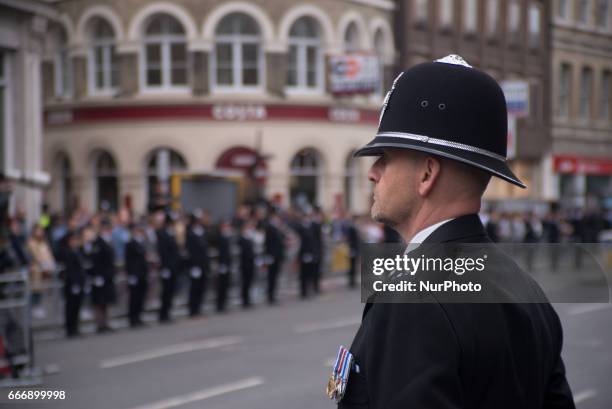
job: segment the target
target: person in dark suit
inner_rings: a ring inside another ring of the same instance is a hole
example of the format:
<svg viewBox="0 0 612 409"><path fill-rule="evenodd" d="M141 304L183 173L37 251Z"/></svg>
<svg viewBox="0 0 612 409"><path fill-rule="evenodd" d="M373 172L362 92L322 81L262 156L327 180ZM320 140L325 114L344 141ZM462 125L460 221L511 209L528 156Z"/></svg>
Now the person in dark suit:
<svg viewBox="0 0 612 409"><path fill-rule="evenodd" d="M346 230L345 234L349 250L349 259L348 282L350 289L355 287L356 280L357 262L359 254L359 247L360 241L359 232L355 224L356 218L354 215L348 222L346 226Z"/></svg>
<svg viewBox="0 0 612 409"><path fill-rule="evenodd" d="M428 293L408 302L380 303L378 293L368 298L360 327L347 354L341 349L345 371L334 372L328 384L328 396L338 401L340 409L354 408L395 409L413 408L534 409L538 408L573 409L574 405L561 356L562 330L559 318L539 287L517 264L490 241L478 215L483 194L492 174L520 187L526 187L513 173L506 163L506 104L502 90L493 78L469 65L460 56L449 56L435 62L419 64L397 77L385 100L378 132L374 140L356 152L356 156L379 156L367 173L375 188L371 216L397 230L406 243L422 243L416 249L444 249L440 244L485 243L495 262L487 266L485 277L500 278L509 285L497 289L491 302L484 304L476 293L472 302L448 302L444 294ZM419 271L416 277L431 277L427 272Z"/></svg>
<svg viewBox="0 0 612 409"><path fill-rule="evenodd" d="M298 235L300 240L300 244L298 252L299 264L300 297L304 299L308 298L312 289L314 291L316 275L316 258L318 250L311 221L308 215L301 215L301 219L293 223L292 227Z"/></svg>
<svg viewBox="0 0 612 409"><path fill-rule="evenodd" d="M179 248L175 237L174 222L171 217L165 217L164 213L158 212L155 217L157 250L159 257L161 285L161 303L159 313L159 322L166 323L171 321L170 314L175 293L181 260Z"/></svg>
<svg viewBox="0 0 612 409"><path fill-rule="evenodd" d="M314 258L313 277L313 285L315 293L320 293L320 284L323 272L324 250L324 236L323 231L324 215L321 209L315 205L314 212L310 217L311 221L312 236L314 240L314 250L315 254Z"/></svg>
<svg viewBox="0 0 612 409"><path fill-rule="evenodd" d="M67 337L74 337L79 335L79 315L83 300L84 290L86 278L86 274L83 267L82 258L79 249L80 240L77 234L70 232L65 237L67 245L63 257L64 268L62 273L64 282L65 310L65 328Z"/></svg>
<svg viewBox="0 0 612 409"><path fill-rule="evenodd" d="M145 243L145 232L143 227L133 223L130 227L130 239L126 245L125 252L125 262L124 262L127 278L129 293L128 311L129 323L131 327L135 328L143 325L141 317L144 307L148 286L148 280L149 268Z"/></svg>
<svg viewBox="0 0 612 409"><path fill-rule="evenodd" d="M249 308L252 306L250 293L255 274L255 253L252 238L250 236L254 228L254 224L251 220L247 220L240 226L240 236L238 239L238 246L240 250L240 262L241 284L241 292L242 308Z"/></svg>
<svg viewBox="0 0 612 409"><path fill-rule="evenodd" d="M216 302L216 312L223 312L226 310L227 296L231 283L232 267L231 244L232 229L230 222L222 222L219 226L219 230L216 236L216 245L218 253L217 263Z"/></svg>
<svg viewBox="0 0 612 409"><path fill-rule="evenodd" d="M276 299L278 276L285 257L285 237L280 228L281 224L280 219L277 214L273 213L264 223L265 240L264 244L264 248L267 267L267 300L269 304L276 304Z"/></svg>
<svg viewBox="0 0 612 409"><path fill-rule="evenodd" d="M108 320L108 307L116 302L116 292L114 280L116 272L115 263L115 257L112 242L112 224L106 219L101 222L99 234L93 243L91 258L92 265L91 269L92 281L91 301L95 308L95 313L97 329L98 334L111 331Z"/></svg>
<svg viewBox="0 0 612 409"><path fill-rule="evenodd" d="M206 233L201 221L201 215L193 214L188 228L186 238L186 246L188 258L188 265L190 277L189 308L189 313L191 317L198 316L201 312L202 305L205 301L205 294L207 287L208 278L210 266Z"/></svg>

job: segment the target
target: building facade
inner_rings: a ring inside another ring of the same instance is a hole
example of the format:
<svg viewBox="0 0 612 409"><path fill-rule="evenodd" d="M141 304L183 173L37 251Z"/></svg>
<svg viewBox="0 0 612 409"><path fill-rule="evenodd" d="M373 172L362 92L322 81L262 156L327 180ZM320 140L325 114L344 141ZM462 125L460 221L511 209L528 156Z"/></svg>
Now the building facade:
<svg viewBox="0 0 612 409"><path fill-rule="evenodd" d="M146 211L159 195L188 189L189 196L204 208L228 192L224 181L235 181L237 191L232 206L255 191L288 206L291 202L317 204L327 209L345 207L354 212L368 211L370 187L365 175L368 163L350 159L353 150L370 140L375 132L384 87L393 74L396 56L392 24L395 3L387 0L318 0L188 1L82 1L68 0L55 3L61 21L49 28L48 53L43 66L45 105L45 167L53 176L47 199L53 210L67 210L80 205L91 210L128 205L138 212ZM339 65L349 72L352 66L339 64L334 58L347 55L376 63L376 82L365 95L337 91L333 78Z"/></svg>
<svg viewBox="0 0 612 409"><path fill-rule="evenodd" d="M430 61L451 53L459 54L474 67L484 70L502 84L518 86L525 98L517 100L521 109L509 118L509 138L508 155L511 167L516 175L529 186L526 190L508 184L493 178L484 198L505 207L523 207L531 203L545 200L546 173L542 166L542 159L550 147L550 115L547 96L550 91L549 74L550 70L549 31L550 1L516 0L400 0L395 18L395 33L401 66L406 67L425 61Z"/></svg>
<svg viewBox="0 0 612 409"><path fill-rule="evenodd" d="M598 203L612 209L612 106L611 102L612 86L612 3L608 0L584 1L556 0L552 20L552 77L553 85L551 94L553 107L552 124L552 147L546 158L552 189L549 193L552 198L560 200L567 206L583 206Z"/></svg>
<svg viewBox="0 0 612 409"><path fill-rule="evenodd" d="M56 17L55 10L39 1L21 0L0 0L0 170L10 182L12 192L9 211L21 210L26 214L29 222L36 220L40 214L43 200L43 190L49 182L49 176L43 169L43 133L41 66L44 55L44 47L47 27Z"/></svg>

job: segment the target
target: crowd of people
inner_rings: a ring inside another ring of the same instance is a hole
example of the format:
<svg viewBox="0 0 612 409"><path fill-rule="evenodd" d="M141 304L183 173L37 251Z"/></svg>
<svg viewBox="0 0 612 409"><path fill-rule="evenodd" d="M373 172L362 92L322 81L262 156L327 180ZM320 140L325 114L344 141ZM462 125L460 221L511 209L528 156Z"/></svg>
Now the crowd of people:
<svg viewBox="0 0 612 409"><path fill-rule="evenodd" d="M267 203L261 205L240 207L232 219L214 222L206 211L197 210L189 214L159 210L142 217L136 217L128 209L92 214L77 210L69 217L43 215L28 233L24 215L18 212L10 221L10 245L4 249L5 268L25 267L29 269L33 315L44 316L44 309L39 308L42 293L51 279L58 278L63 282L65 333L70 337L78 335L81 308L87 301L92 305L98 333L111 331L109 324L109 308L118 301L117 281L120 277L126 279L128 291L127 313L131 327L143 326L142 316L153 280L159 289L159 322L170 322L172 309L179 284L188 282L188 310L191 317L199 316L210 295L218 312L226 311L230 288L235 285L239 288L240 303L244 309L253 306L252 289L256 276L263 273L267 302L274 305L277 301L279 276L287 259L288 247L292 247L291 260L298 266L299 294L303 299L320 292L326 236L348 243L350 264L348 271L349 285L354 287L356 282L356 261L359 239L357 229L350 218L336 218L333 223L326 223L326 217L317 206L307 211L281 210Z"/></svg>
<svg viewBox="0 0 612 409"><path fill-rule="evenodd" d="M171 312L180 282L188 283L188 312L191 317L199 316L208 300L214 299L214 308L220 312L226 311L230 288L237 286L242 307L249 308L253 305L252 288L256 277L261 277L264 283L267 302L274 305L277 301L279 276L289 260L297 267L300 297L306 298L321 291L321 277L326 269L326 241L343 242L347 251L347 282L350 287L356 287L359 246L361 242L396 242L401 240L392 230L376 224L366 217L346 216L339 213L330 218L316 206L308 210L280 209L268 203L255 206L240 206L232 219L214 222L206 211L197 210L189 214L160 210L138 218L128 210L90 214L84 211L76 211L68 217L45 215L29 230L23 212L17 212L9 221L9 238L0 255L2 269L21 267L29 269L33 314L45 314L39 307L46 282L58 277L63 283L65 329L68 336L78 336L81 307L87 302L91 304L98 333L109 331L109 307L118 302L117 280L124 277L128 290L127 315L131 327L143 326L142 316L153 280L159 289L158 320L164 323L171 321ZM491 211L480 214L492 241L504 243L527 243L598 242L601 231L610 228L610 220L601 212L584 212L577 210L562 212L554 210L544 215L528 212L507 213ZM558 263L558 254L552 263Z"/></svg>

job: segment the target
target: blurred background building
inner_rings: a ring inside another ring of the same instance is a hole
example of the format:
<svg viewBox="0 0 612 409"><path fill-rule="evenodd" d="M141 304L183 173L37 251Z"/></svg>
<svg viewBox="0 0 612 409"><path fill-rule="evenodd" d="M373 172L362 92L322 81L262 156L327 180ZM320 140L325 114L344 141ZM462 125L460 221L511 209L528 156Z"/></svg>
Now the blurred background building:
<svg viewBox="0 0 612 409"><path fill-rule="evenodd" d="M396 6L390 1L373 0L319 1L305 2L280 0L238 1L74 1L55 2L60 19L49 28L47 58L44 64L46 126L45 149L46 168L54 175L48 199L53 209L66 210L79 206L93 209L126 205L139 212L163 204L169 195L179 197L184 208L206 207L215 215L232 215L238 202L265 196L285 205L293 202L319 204L328 209L343 206L354 212L368 211L370 186L365 176L366 164L351 159L352 151L374 136L385 82L393 72L395 50L391 18Z"/></svg>
<svg viewBox="0 0 612 409"><path fill-rule="evenodd" d="M40 2L30 1L0 0L0 170L12 186L11 213L19 210L26 213L31 223L38 216L43 198L43 189L49 182L49 175L43 171L43 132L41 86L41 65L44 55L44 41L49 20L55 17L56 13L54 9Z"/></svg>
<svg viewBox="0 0 612 409"><path fill-rule="evenodd" d="M551 104L553 109L551 154L546 159L547 168L554 173L550 186L554 189L552 196L576 207L592 206L594 199L603 198L605 208L612 208L612 122L610 101L612 70L612 14L610 1L578 1L556 0L552 24L551 56L552 60L552 86Z"/></svg>
<svg viewBox="0 0 612 409"><path fill-rule="evenodd" d="M365 176L369 161L351 161L351 151L373 137L384 92L397 71L456 52L474 66L486 70L504 86L510 115L508 152L514 172L530 186L526 191L494 180L487 192L486 201L507 210L522 210L560 201L565 207L582 207L590 201L612 208L612 125L610 104L612 61L612 8L609 0L415 0L219 1L89 1L81 0L1 1L8 12L2 14L3 104L3 155L5 174L24 183L12 206L27 207L34 218L44 201L54 211L117 209L125 205L139 213L169 204L206 207L215 215L230 215L239 203L265 197L281 204L319 204L328 210L343 208L359 213L368 212L370 187ZM38 120L41 92L45 124ZM39 187L50 179L50 185L42 195ZM35 75L37 63L42 67L42 76Z"/></svg>

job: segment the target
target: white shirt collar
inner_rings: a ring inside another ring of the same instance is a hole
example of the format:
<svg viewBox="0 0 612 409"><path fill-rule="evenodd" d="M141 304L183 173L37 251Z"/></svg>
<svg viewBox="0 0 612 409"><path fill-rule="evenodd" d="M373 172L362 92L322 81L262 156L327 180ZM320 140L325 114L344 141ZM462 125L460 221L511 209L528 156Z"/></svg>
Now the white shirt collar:
<svg viewBox="0 0 612 409"><path fill-rule="evenodd" d="M421 243L425 241L432 233L442 225L455 218L450 218L437 223L436 223L425 228L416 233L413 237L409 242L410 244Z"/></svg>

